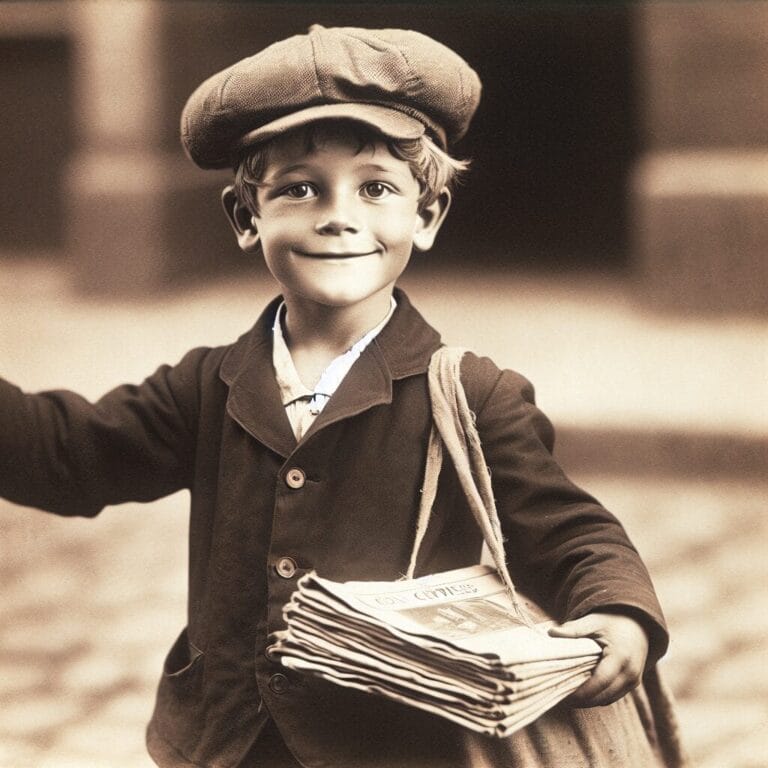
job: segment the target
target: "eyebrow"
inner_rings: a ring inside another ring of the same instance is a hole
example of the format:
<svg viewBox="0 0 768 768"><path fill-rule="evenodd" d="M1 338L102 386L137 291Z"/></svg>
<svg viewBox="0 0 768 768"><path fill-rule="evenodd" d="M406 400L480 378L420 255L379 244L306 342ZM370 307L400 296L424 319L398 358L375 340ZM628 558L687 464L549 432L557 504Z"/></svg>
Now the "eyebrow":
<svg viewBox="0 0 768 768"><path fill-rule="evenodd" d="M279 167L272 173L269 175L273 178L282 176L297 171L301 171L309 169L306 163L296 163L283 167Z"/></svg>
<svg viewBox="0 0 768 768"><path fill-rule="evenodd" d="M378 164L374 163L368 163L360 167L361 170L370 170L384 172L391 172L395 173L400 169L396 168L388 167Z"/></svg>

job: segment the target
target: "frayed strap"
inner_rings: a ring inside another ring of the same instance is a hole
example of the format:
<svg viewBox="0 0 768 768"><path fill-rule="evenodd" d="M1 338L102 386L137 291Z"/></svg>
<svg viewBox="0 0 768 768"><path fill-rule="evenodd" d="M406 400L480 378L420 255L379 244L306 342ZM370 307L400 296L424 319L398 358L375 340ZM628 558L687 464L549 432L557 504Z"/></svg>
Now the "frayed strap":
<svg viewBox="0 0 768 768"><path fill-rule="evenodd" d="M466 350L454 347L442 347L433 354L428 371L429 388L432 408L433 424L429 440L425 473L414 544L407 575L413 577L419 552L429 521L436 494L444 447L450 456L471 512L481 530L499 575L508 590L517 615L529 626L533 623L517 599L517 593L506 563L502 532L493 494L489 470L486 464L475 422L475 416L470 409L460 377L460 365Z"/></svg>
<svg viewBox="0 0 768 768"><path fill-rule="evenodd" d="M423 484L421 491L421 498L418 512L417 525L411 557L406 575L409 580L414 577L416 563L423 539L426 532L436 496L439 476L442 463L442 442L433 423L430 433L427 451L427 457Z"/></svg>

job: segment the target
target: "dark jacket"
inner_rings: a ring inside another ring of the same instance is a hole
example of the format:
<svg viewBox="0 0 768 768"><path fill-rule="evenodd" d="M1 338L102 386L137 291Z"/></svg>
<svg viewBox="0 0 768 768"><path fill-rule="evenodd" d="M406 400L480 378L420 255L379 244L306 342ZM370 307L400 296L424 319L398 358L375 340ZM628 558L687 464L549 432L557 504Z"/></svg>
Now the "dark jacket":
<svg viewBox="0 0 768 768"><path fill-rule="evenodd" d="M140 386L120 386L92 405L70 392L24 395L10 384L0 384L0 493L13 501L67 515L95 515L106 505L132 500L148 501L184 488L191 489L188 625L168 655L147 737L151 754L161 766L236 766L271 713L288 746L305 765L343 768L458 765L459 727L427 714L280 669L266 654L270 633L283 626L281 611L301 575L312 569L331 579L393 580L405 573L412 544L430 422L430 408L425 371L440 338L398 291L398 307L390 322L361 356L301 443L297 446L280 400L271 360L271 324L276 304L269 305L253 329L229 347L194 349L175 367L163 366ZM663 653L667 643L663 619L645 568L615 517L568 481L552 457L553 429L535 405L531 385L517 373L498 370L490 360L469 355L462 364L462 376L481 435L516 582L562 618L575 618L595 609L616 606L639 616L651 636L651 660ZM482 539L464 505L450 465L441 474L439 495L417 567L421 574L477 563Z"/></svg>

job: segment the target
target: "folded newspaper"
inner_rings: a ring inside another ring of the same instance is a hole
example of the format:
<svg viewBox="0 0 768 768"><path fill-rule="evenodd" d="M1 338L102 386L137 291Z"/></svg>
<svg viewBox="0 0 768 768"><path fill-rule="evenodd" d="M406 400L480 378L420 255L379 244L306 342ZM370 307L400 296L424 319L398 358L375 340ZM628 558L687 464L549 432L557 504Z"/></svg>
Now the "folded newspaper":
<svg viewBox="0 0 768 768"><path fill-rule="evenodd" d="M516 615L509 593L492 567L479 565L415 579L393 582L334 582L310 573L300 579L297 590L284 610L287 626L270 650L288 668L316 675L339 685L373 693L440 715L478 732L503 738L528 724L563 699L588 678L602 651L591 638L555 638L546 634L551 621L529 626Z"/></svg>

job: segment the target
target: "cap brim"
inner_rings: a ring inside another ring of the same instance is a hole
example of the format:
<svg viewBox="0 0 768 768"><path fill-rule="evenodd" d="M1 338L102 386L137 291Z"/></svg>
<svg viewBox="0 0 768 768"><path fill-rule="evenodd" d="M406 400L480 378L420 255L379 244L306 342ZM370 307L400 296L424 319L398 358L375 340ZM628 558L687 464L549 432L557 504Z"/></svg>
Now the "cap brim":
<svg viewBox="0 0 768 768"><path fill-rule="evenodd" d="M381 105L354 103L335 103L314 106L286 115L249 132L240 139L237 146L241 150L272 138L287 131L319 120L332 119L349 119L363 123L386 136L398 139L417 139L425 133L426 129L423 123L407 114Z"/></svg>

